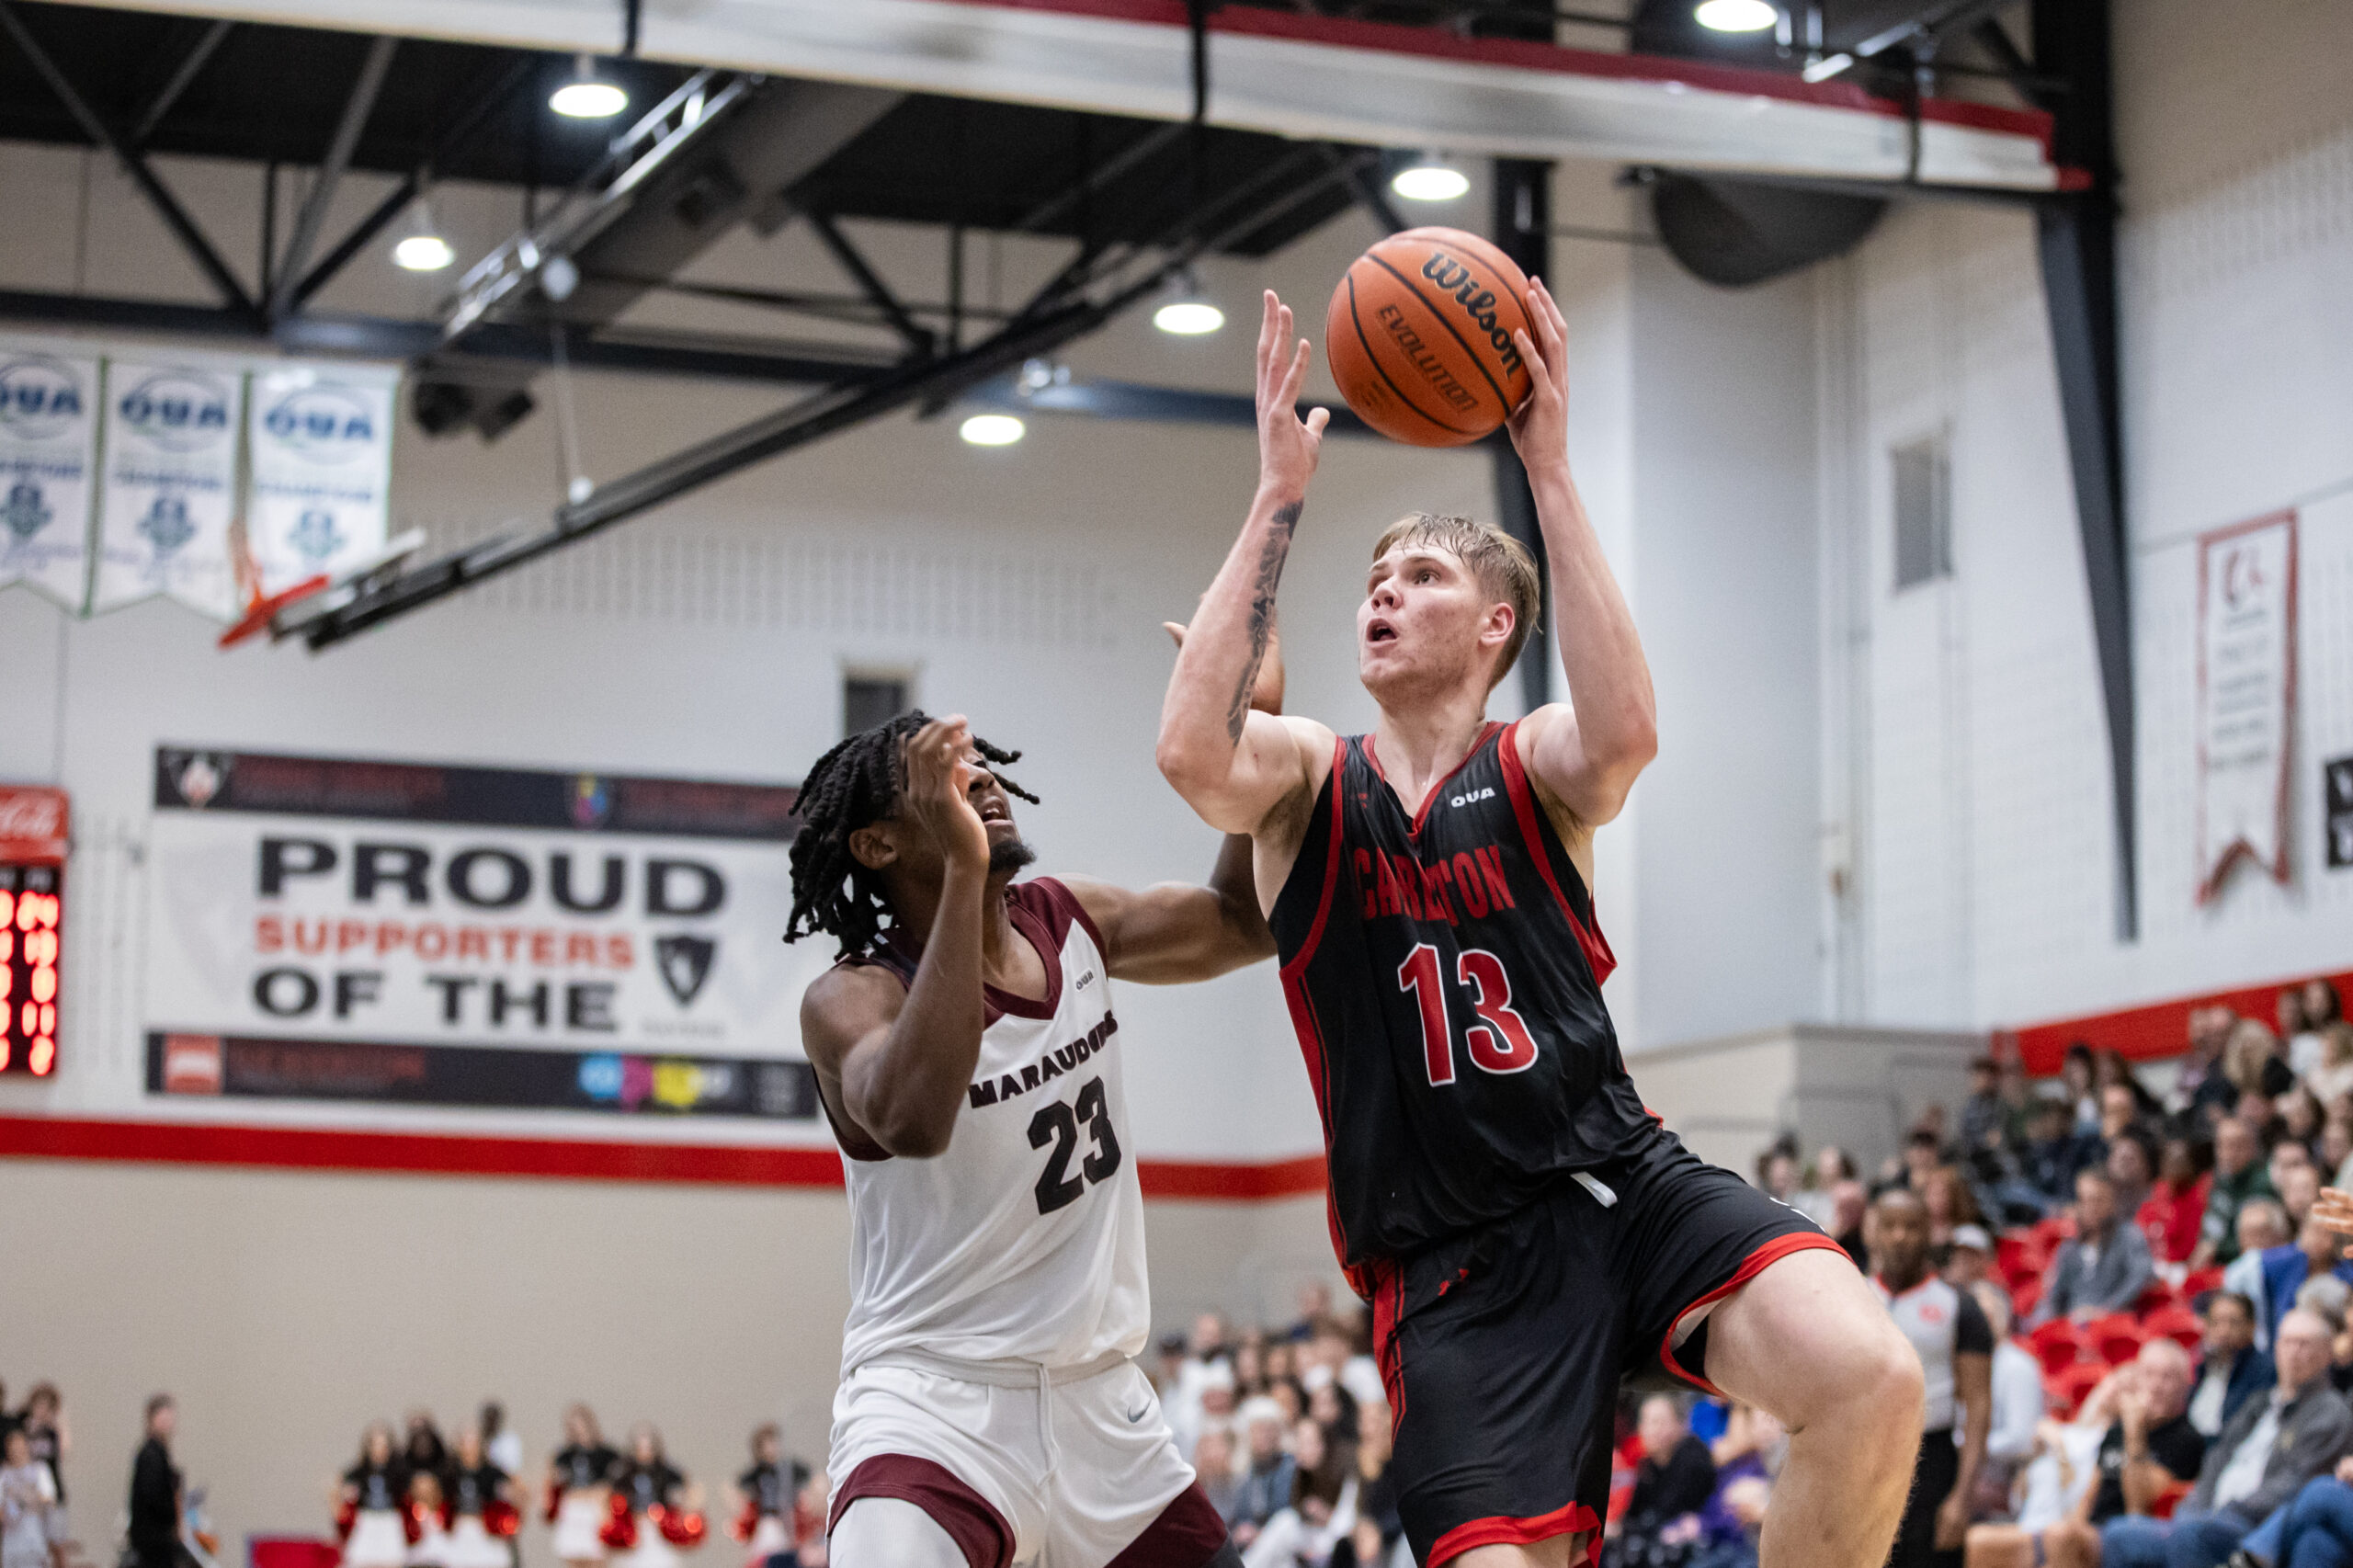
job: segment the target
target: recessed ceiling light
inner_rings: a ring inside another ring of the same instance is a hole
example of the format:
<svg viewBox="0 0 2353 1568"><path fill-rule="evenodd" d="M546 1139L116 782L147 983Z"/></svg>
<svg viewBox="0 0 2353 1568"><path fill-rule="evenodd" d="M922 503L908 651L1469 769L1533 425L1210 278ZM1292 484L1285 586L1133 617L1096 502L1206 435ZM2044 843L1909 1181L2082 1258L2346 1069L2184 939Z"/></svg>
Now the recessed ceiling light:
<svg viewBox="0 0 2353 1568"><path fill-rule="evenodd" d="M1391 180L1392 189L1401 198L1422 202L1440 202L1457 199L1469 192L1470 181L1462 172L1430 154L1415 164L1399 170Z"/></svg>
<svg viewBox="0 0 2353 1568"><path fill-rule="evenodd" d="M455 253L447 241L438 234L428 233L411 235L398 242L393 251L394 264L404 269L417 272L436 271L448 267L455 260Z"/></svg>
<svg viewBox="0 0 2353 1568"><path fill-rule="evenodd" d="M576 58L574 74L551 95L549 107L559 115L577 119L607 119L618 114L627 107L630 99L622 87L597 76L593 58L584 53Z"/></svg>
<svg viewBox="0 0 2353 1568"><path fill-rule="evenodd" d="M1780 18L1779 9L1768 0L1705 0L1695 9L1695 19L1702 26L1717 31L1737 33L1756 32L1773 28Z"/></svg>
<svg viewBox="0 0 2353 1568"><path fill-rule="evenodd" d="M1223 312L1214 305L1198 299L1170 301L1157 309L1153 318L1154 326L1163 332L1182 335L1198 335L1215 332L1222 326L1224 320Z"/></svg>
<svg viewBox="0 0 2353 1568"><path fill-rule="evenodd" d="M1016 416L999 414L978 414L964 419L959 430L963 441L976 446L994 447L1006 446L1017 442L1023 437L1026 428L1023 421Z"/></svg>

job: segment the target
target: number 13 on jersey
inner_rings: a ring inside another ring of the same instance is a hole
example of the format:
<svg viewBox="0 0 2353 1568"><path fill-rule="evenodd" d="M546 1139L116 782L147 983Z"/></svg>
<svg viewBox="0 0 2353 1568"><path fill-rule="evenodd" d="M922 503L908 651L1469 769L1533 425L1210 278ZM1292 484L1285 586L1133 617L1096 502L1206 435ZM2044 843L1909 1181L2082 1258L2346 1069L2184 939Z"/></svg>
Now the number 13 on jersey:
<svg viewBox="0 0 2353 1568"><path fill-rule="evenodd" d="M1511 994L1508 977L1498 956L1486 949L1470 949L1456 955L1454 983L1468 994L1472 1020L1462 1030L1463 1045L1472 1064L1487 1073L1506 1075L1534 1066L1539 1051L1522 1017L1510 1006ZM1396 972L1401 989L1415 998L1419 1013L1428 1079L1434 1087L1453 1084L1456 1078L1452 1005L1438 947L1426 942L1415 948Z"/></svg>

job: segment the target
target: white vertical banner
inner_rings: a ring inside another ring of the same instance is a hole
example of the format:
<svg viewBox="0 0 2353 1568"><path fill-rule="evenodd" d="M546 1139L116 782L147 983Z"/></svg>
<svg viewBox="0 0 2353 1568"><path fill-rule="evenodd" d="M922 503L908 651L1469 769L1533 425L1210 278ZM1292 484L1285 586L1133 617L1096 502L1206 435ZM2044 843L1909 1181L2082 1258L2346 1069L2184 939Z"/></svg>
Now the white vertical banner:
<svg viewBox="0 0 2353 1568"><path fill-rule="evenodd" d="M79 612L87 593L90 528L102 379L98 358L41 347L0 344L0 588L22 581Z"/></svg>
<svg viewBox="0 0 2353 1568"><path fill-rule="evenodd" d="M387 536L393 403L398 376L392 369L324 364L290 364L254 371L248 396L248 493L246 516L249 541L264 595L278 593L314 576L329 576L381 551Z"/></svg>
<svg viewBox="0 0 2353 1568"><path fill-rule="evenodd" d="M2199 903L2211 901L2239 859L2252 860L2283 884L2290 876L2287 823L2295 670L2296 513L2290 509L2200 536L2197 735L2199 753Z"/></svg>
<svg viewBox="0 0 2353 1568"><path fill-rule="evenodd" d="M244 379L241 369L168 358L114 358L108 361L98 562L90 608L96 613L162 594L217 619L234 619L241 607L232 546Z"/></svg>

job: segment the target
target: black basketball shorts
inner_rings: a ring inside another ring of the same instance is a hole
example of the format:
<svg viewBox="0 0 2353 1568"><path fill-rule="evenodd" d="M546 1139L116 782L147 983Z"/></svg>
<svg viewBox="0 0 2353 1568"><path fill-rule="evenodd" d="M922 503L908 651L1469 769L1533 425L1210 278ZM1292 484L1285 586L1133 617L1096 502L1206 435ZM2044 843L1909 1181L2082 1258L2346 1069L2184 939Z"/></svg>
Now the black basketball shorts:
<svg viewBox="0 0 2353 1568"><path fill-rule="evenodd" d="M1598 1530L1607 1507L1617 1401L1621 1376L1660 1369L1706 1392L1703 1327L1677 1347L1676 1328L1688 1314L1730 1294L1776 1260L1806 1248L1841 1249L1806 1217L1691 1153L1665 1131L1639 1155L1563 1180L1542 1199L1507 1216L1403 1259L1370 1267L1376 1351L1391 1401L1403 1521L1417 1562L1432 1568L1480 1545L1531 1543L1564 1533Z"/></svg>

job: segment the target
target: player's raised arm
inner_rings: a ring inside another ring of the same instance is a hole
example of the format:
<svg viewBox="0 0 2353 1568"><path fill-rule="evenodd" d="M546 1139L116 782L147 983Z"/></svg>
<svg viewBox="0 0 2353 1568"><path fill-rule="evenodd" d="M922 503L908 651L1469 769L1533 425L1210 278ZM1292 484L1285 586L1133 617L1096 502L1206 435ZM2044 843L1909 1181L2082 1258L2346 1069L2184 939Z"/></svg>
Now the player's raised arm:
<svg viewBox="0 0 2353 1568"><path fill-rule="evenodd" d="M1540 783L1588 829L1615 817L1634 779L1656 753L1655 707L1651 678L1634 624L1571 477L1565 449L1566 324L1541 280L1532 280L1527 299L1532 331L1515 334L1521 354L1533 371L1534 388L1508 426L1530 483L1550 568L1553 621L1574 711L1549 705L1522 726L1529 766Z"/></svg>
<svg viewBox="0 0 2353 1568"><path fill-rule="evenodd" d="M1209 824L1230 833L1252 833L1281 801L1303 789L1307 777L1302 746L1318 744L1312 727L1251 710L1250 700L1273 631L1277 588L1319 453L1328 412L1318 407L1302 420L1295 408L1309 362L1309 344L1292 336L1292 312L1267 291L1257 353L1256 393L1261 468L1258 488L1240 535L1201 603L1178 656L1165 702L1156 758L1164 776Z"/></svg>
<svg viewBox="0 0 2353 1568"><path fill-rule="evenodd" d="M913 980L904 990L887 971L869 967L836 968L814 983L804 997L801 1013L804 1051L837 1108L855 1124L852 1131L894 1156L930 1157L945 1153L977 1060L985 1019L982 946L982 902L989 873L990 848L985 827L969 795L983 772L970 761L974 743L961 716L924 724L905 744L904 810L938 842L944 863L939 902Z"/></svg>

